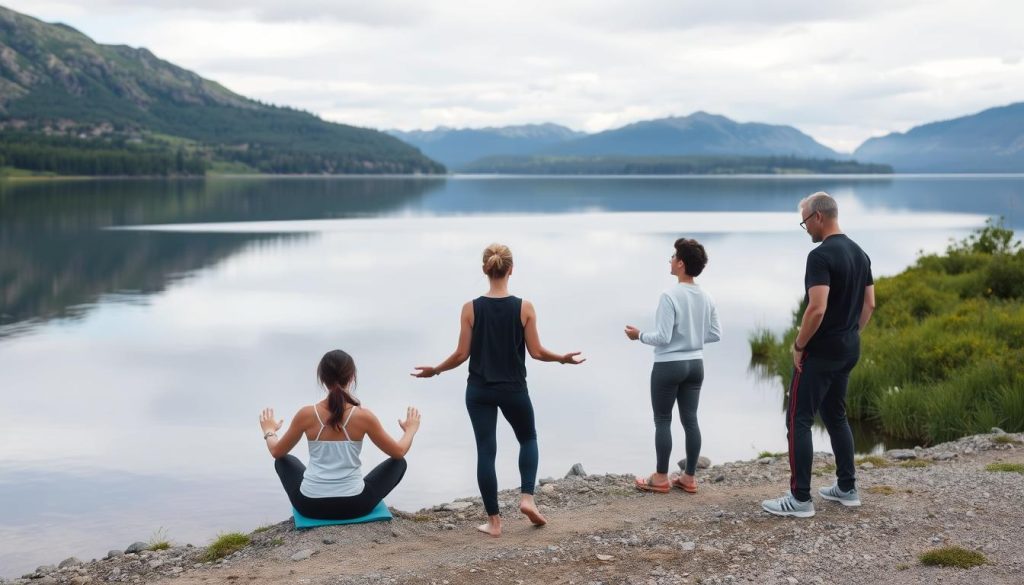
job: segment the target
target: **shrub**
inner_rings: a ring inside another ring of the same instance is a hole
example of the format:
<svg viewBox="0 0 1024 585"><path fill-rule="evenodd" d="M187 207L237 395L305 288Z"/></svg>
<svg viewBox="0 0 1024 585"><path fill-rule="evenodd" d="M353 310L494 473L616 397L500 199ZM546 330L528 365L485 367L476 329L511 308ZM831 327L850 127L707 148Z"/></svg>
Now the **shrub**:
<svg viewBox="0 0 1024 585"><path fill-rule="evenodd" d="M992 463L987 465L985 469L990 472L994 472L1015 473L1024 474L1024 464L1006 463Z"/></svg>
<svg viewBox="0 0 1024 585"><path fill-rule="evenodd" d="M241 533L234 532L219 535L208 547L202 559L208 562L222 558L240 550L252 542L250 537Z"/></svg>
<svg viewBox="0 0 1024 585"><path fill-rule="evenodd" d="M953 546L937 549L923 553L919 557L922 564L930 566L936 566L966 568L983 565L987 562L986 557L981 553Z"/></svg>
<svg viewBox="0 0 1024 585"><path fill-rule="evenodd" d="M770 331L763 327L759 327L750 334L748 339L751 350L751 363L764 363L770 361L773 353L778 343L775 335Z"/></svg>

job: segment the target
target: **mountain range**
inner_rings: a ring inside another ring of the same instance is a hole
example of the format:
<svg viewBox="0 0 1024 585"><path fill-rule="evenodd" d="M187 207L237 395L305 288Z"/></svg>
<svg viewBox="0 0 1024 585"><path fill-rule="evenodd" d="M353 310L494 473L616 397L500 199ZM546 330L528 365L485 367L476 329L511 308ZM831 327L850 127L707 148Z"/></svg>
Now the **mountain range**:
<svg viewBox="0 0 1024 585"><path fill-rule="evenodd" d="M43 161L57 157L70 167L111 162L109 157L120 156L118 164L141 165L141 160L175 154L179 168L195 158L266 172L303 173L443 173L444 168L404 142L380 131L327 122L307 112L269 105L235 94L217 83L161 59L146 49L96 44L89 37L64 24L49 24L0 6L0 131L5 134L0 155L10 161Z"/></svg>
<svg viewBox="0 0 1024 585"><path fill-rule="evenodd" d="M979 113L950 120L930 123L915 127L904 133L893 133L866 141L854 151L854 156L860 160L878 161L890 164L899 172L922 172L937 173L964 172L1024 172L1024 102L987 109Z"/></svg>
<svg viewBox="0 0 1024 585"><path fill-rule="evenodd" d="M806 159L839 159L841 155L793 127L758 123L739 123L723 116L697 112L691 115L638 122L622 127L592 134L586 134L553 124L473 129L440 128L430 131L390 132L422 150L427 155L455 169L463 168L480 159L496 156L520 155L566 157L690 157L697 156L758 157L794 157Z"/></svg>

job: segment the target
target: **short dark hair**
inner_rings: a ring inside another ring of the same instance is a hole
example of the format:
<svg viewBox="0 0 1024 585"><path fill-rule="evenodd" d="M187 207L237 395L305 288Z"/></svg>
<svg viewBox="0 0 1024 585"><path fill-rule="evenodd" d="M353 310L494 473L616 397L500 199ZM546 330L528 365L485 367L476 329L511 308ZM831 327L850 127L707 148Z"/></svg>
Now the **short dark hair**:
<svg viewBox="0 0 1024 585"><path fill-rule="evenodd" d="M699 242L693 239L679 238L674 242L675 252L675 257L683 262L685 266L686 275L693 277L699 276L703 271L708 261L708 257L704 248Z"/></svg>

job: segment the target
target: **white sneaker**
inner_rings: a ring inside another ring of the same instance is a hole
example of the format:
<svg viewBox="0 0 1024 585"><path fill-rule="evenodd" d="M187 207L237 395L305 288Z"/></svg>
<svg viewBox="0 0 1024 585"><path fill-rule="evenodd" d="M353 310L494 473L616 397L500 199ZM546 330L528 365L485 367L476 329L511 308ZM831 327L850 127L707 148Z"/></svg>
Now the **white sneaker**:
<svg viewBox="0 0 1024 585"><path fill-rule="evenodd" d="M834 483L833 485L827 488L820 488L818 493L823 498L827 500L839 502L844 506L855 507L861 506L861 502L857 488L845 492L838 488L838 483Z"/></svg>
<svg viewBox="0 0 1024 585"><path fill-rule="evenodd" d="M762 508L769 513L780 516L789 516L802 518L813 517L815 513L813 501L800 502L789 492L785 496L775 499L766 500L762 502Z"/></svg>

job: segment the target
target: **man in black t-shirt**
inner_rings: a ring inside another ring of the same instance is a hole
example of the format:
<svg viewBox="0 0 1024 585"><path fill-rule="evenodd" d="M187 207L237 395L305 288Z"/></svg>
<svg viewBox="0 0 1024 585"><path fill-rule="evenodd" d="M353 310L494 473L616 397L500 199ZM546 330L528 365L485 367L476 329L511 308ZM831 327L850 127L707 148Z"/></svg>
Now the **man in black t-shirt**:
<svg viewBox="0 0 1024 585"><path fill-rule="evenodd" d="M791 386L786 416L791 474L790 493L780 498L764 501L761 506L770 513L785 516L808 517L815 515L810 493L810 482L813 459L812 426L816 412L820 414L830 437L836 463L837 483L819 490L820 497L849 506L861 505L855 482L854 450L852 433L846 417L845 399L849 377L860 356L860 330L867 325L874 308L874 289L869 258L862 249L841 231L838 224L838 205L827 193L818 192L800 202L801 226L819 246L809 253L805 273L806 307L793 348L794 378Z"/></svg>

